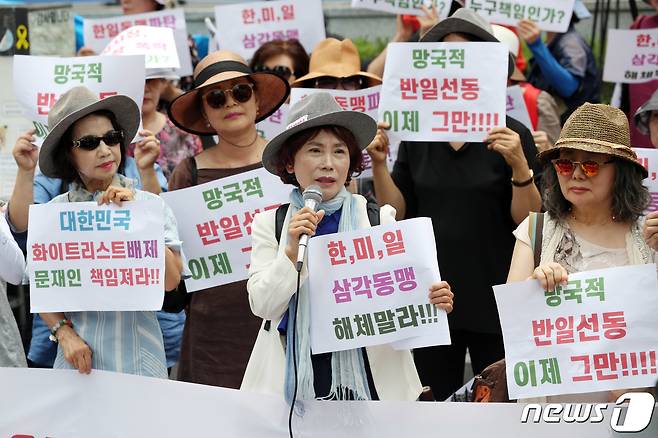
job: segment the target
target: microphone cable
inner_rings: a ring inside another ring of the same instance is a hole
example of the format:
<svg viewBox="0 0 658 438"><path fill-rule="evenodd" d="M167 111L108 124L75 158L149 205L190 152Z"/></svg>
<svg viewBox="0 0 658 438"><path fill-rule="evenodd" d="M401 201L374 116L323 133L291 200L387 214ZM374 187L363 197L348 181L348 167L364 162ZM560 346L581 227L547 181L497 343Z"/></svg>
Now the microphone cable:
<svg viewBox="0 0 658 438"><path fill-rule="evenodd" d="M288 421L289 437L293 438L292 420L295 404L297 399L298 385L298 371L297 362L296 339L296 322L299 304L300 281L301 277L301 268L298 272L296 291L296 303L294 311L294 315L292 315L292 337L291 341L292 345L292 354L294 374L294 385L293 396L290 405L289 417Z"/></svg>

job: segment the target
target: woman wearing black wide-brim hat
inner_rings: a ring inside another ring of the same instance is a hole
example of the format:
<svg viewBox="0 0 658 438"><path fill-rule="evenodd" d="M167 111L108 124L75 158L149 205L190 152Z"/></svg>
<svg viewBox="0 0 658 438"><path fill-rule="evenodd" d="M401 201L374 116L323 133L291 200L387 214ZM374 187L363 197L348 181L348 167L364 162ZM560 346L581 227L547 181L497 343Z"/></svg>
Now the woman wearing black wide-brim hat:
<svg viewBox="0 0 658 438"><path fill-rule="evenodd" d="M175 168L169 181L170 190L185 188L260 168L262 155L267 141L258 134L255 124L271 115L289 96L289 85L284 79L270 72L253 72L239 55L228 51L217 51L206 56L194 70L194 89L174 99L169 108L169 119L181 129L199 135L218 135L219 142L196 156L183 161ZM189 304L179 364L178 380L238 389L260 325L260 320L252 315L249 305L245 280L187 294Z"/></svg>

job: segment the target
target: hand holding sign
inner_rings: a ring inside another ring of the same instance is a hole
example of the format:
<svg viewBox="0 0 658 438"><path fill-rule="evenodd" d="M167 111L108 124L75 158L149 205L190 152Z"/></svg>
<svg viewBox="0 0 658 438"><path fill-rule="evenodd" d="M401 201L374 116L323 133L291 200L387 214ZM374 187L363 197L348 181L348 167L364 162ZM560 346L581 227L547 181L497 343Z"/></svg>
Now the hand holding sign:
<svg viewBox="0 0 658 438"><path fill-rule="evenodd" d="M140 170L151 169L156 161L160 154L160 141L148 130L143 130L138 133L143 138L137 142L134 153L134 157L137 165Z"/></svg>
<svg viewBox="0 0 658 438"><path fill-rule="evenodd" d="M128 188L122 187L113 186L109 186L98 200L98 205L114 203L121 207L123 201L134 201L134 194L132 190Z"/></svg>
<svg viewBox="0 0 658 438"><path fill-rule="evenodd" d="M374 166L381 164L385 165L389 154L389 147L390 143L385 130L390 128L390 124L386 122L378 122L378 126L377 133L372 142L367 146L367 151L371 158Z"/></svg>
<svg viewBox="0 0 658 438"><path fill-rule="evenodd" d="M57 330L56 336L63 353L65 360L82 374L88 374L91 372L92 358L93 352L83 339L75 332L75 330L67 325L64 325Z"/></svg>
<svg viewBox="0 0 658 438"><path fill-rule="evenodd" d="M488 149L495 151L501 154L504 159L514 172L523 172L527 171L528 167L527 161L523 152L519 134L507 127L500 127L491 130L485 140L488 144Z"/></svg>
<svg viewBox="0 0 658 438"><path fill-rule="evenodd" d="M430 303L435 305L436 307L445 311L449 314L453 309L453 302L454 294L451 290L450 285L445 281L440 281L431 285L429 295Z"/></svg>
<svg viewBox="0 0 658 438"><path fill-rule="evenodd" d="M655 250L658 250L658 211L654 211L646 216L646 220L643 227L643 235L648 245Z"/></svg>
<svg viewBox="0 0 658 438"><path fill-rule="evenodd" d="M541 31L539 27L536 23L531 20L523 19L518 22L517 27L518 32L520 37L529 45L534 44L541 36Z"/></svg>
<svg viewBox="0 0 658 438"><path fill-rule="evenodd" d="M543 289L548 291L555 290L557 285L566 285L568 281L568 274L565 268L557 262L552 262L538 266L534 271L531 278L538 279Z"/></svg>
<svg viewBox="0 0 658 438"><path fill-rule="evenodd" d="M39 150L33 143L35 140L34 134L36 129L31 129L20 136L17 140L13 150L13 156L20 170L28 172L34 171L38 162L38 158Z"/></svg>

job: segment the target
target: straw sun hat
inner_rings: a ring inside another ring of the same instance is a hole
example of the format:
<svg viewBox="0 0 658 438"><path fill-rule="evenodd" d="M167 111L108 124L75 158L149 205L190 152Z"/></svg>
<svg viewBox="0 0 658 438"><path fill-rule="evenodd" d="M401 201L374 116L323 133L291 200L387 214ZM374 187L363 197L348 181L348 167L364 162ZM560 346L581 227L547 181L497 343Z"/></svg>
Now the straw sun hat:
<svg viewBox="0 0 658 438"><path fill-rule="evenodd" d="M554 147L539 153L537 157L542 163L547 164L551 160L558 157L561 149L579 150L605 154L633 163L640 169L645 178L649 175L646 168L637 161L637 155L631 148L629 126L627 118L623 111L608 105L585 103L573 112L566 122Z"/></svg>

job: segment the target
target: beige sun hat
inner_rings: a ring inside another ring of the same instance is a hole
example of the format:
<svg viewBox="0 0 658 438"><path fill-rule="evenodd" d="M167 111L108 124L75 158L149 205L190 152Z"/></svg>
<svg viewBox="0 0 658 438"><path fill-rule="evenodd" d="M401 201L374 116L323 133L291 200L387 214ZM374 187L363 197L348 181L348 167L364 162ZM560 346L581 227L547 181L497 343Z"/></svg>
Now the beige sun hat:
<svg viewBox="0 0 658 438"><path fill-rule="evenodd" d="M288 82L275 74L267 72L260 72L254 73L248 66L245 60L237 54L226 50L220 50L209 54L199 62L194 71L194 88L178 97L171 102L168 112L170 120L178 127L185 131L199 135L212 135L216 134L215 130L208 125L202 111L201 103L197 96L199 91L206 87L236 78L247 77L254 81L255 87L254 91L258 100L258 114L256 122L266 119L283 104L289 95L290 89Z"/></svg>
<svg viewBox="0 0 658 438"><path fill-rule="evenodd" d="M631 148L629 124L625 113L619 109L608 105L585 103L576 109L569 117L563 127L555 146L538 154L537 158L545 164L551 160L558 157L561 149L581 150L589 152L607 154L630 162L638 166L645 178L649 175L647 169L637 161L637 155Z"/></svg>

